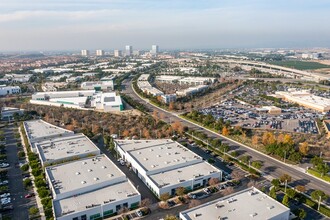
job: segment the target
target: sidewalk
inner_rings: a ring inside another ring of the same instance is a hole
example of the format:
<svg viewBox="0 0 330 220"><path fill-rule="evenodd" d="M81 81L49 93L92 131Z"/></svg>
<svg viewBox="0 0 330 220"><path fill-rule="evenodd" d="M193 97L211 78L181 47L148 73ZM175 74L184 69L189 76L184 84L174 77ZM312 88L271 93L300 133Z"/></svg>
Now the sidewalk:
<svg viewBox="0 0 330 220"><path fill-rule="evenodd" d="M34 181L34 177L31 172L32 170L30 166L29 168L29 172L31 175L32 182L33 186L33 190L35 194L35 198L37 203L37 208L38 206L40 217L41 215L41 220L46 220L45 213L44 215L44 210L42 205L41 200L36 190L36 187ZM19 126L18 128L20 135L21 142L23 146L24 151L26 156L27 162L28 160L28 153L23 139L21 138L23 137L21 132L21 127Z"/></svg>

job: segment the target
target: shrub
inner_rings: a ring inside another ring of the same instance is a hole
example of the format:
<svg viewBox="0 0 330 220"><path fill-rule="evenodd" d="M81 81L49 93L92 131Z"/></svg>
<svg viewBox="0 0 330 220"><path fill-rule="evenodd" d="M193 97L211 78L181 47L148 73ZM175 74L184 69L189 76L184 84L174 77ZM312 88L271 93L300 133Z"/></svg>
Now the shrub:
<svg viewBox="0 0 330 220"><path fill-rule="evenodd" d="M319 211L320 212L325 215L329 217L330 217L330 209L322 205L321 204Z"/></svg>
<svg viewBox="0 0 330 220"><path fill-rule="evenodd" d="M25 172L29 170L29 165L28 164L23 164L25 165L22 165L21 169L24 173Z"/></svg>
<svg viewBox="0 0 330 220"><path fill-rule="evenodd" d="M19 151L18 154L19 159L20 158L24 158L25 156L25 152L23 151Z"/></svg>
<svg viewBox="0 0 330 220"><path fill-rule="evenodd" d="M44 189L43 190L39 190L38 195L39 193L40 198L44 198L48 196L49 196L49 191Z"/></svg>
<svg viewBox="0 0 330 220"><path fill-rule="evenodd" d="M39 168L34 168L36 169L32 169L32 172L33 176L38 176L42 174L42 170Z"/></svg>
<svg viewBox="0 0 330 220"><path fill-rule="evenodd" d="M24 180L23 183L24 187L27 188L31 186L32 186L32 180L28 178Z"/></svg>
<svg viewBox="0 0 330 220"><path fill-rule="evenodd" d="M39 213L39 209L36 207L31 207L29 210L29 214L32 215L37 215L35 214Z"/></svg>

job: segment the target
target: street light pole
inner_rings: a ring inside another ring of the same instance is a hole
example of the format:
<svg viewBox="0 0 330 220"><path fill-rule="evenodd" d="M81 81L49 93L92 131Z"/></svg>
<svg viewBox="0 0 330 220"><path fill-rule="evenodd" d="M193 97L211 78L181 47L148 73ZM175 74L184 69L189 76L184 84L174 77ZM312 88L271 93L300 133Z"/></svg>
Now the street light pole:
<svg viewBox="0 0 330 220"><path fill-rule="evenodd" d="M286 156L286 150L284 153L284 162L285 164Z"/></svg>
<svg viewBox="0 0 330 220"><path fill-rule="evenodd" d="M321 200L321 196L319 196L318 208L318 212L319 211Z"/></svg>
<svg viewBox="0 0 330 220"><path fill-rule="evenodd" d="M285 180L285 192L286 194L287 184L287 180Z"/></svg>

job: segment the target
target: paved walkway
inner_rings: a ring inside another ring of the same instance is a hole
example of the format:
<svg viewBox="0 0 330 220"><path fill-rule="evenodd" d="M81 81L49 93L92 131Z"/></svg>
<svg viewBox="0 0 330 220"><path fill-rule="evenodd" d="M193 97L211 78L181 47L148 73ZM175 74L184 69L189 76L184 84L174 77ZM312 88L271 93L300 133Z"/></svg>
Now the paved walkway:
<svg viewBox="0 0 330 220"><path fill-rule="evenodd" d="M43 206L42 205L41 200L37 192L37 189L34 183L34 178L32 174L31 173L31 168L30 166L29 171L31 175L31 177L30 177L33 181L32 180L33 186L33 190L35 194L35 197L38 209L39 209L39 213L41 217L41 220L45 220L46 218L44 212ZM23 132L25 131L21 131L20 127L19 126L19 131L24 151L26 155L27 161L28 159L27 154L27 150L24 142L23 137L21 132Z"/></svg>

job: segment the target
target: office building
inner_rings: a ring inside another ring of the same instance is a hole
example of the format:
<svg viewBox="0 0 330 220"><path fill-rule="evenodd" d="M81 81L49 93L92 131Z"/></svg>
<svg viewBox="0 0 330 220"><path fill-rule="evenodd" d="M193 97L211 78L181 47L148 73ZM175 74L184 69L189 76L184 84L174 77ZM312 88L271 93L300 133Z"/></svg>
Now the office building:
<svg viewBox="0 0 330 220"><path fill-rule="evenodd" d="M177 142L167 139L159 139L155 140L115 140L115 149L124 160L131 165L132 169L138 176L149 188L155 195L159 196L165 193L169 193L171 195L175 195L175 192L178 187L184 187L190 190L207 185L209 180L212 178L216 178L220 180L222 177L222 172L205 161L198 155L189 150Z"/></svg>
<svg viewBox="0 0 330 220"><path fill-rule="evenodd" d="M150 75L148 74L142 74L138 79L137 85L140 90L147 94L155 96L159 96L164 95L164 93L151 85L148 81Z"/></svg>
<svg viewBox="0 0 330 220"><path fill-rule="evenodd" d="M133 54L133 47L129 45L126 45L125 48L125 56L132 56Z"/></svg>
<svg viewBox="0 0 330 220"><path fill-rule="evenodd" d="M114 57L121 57L122 55L122 51L120 50L114 50Z"/></svg>
<svg viewBox="0 0 330 220"><path fill-rule="evenodd" d="M155 56L159 53L159 46L157 45L152 45L152 49L151 49L150 53Z"/></svg>
<svg viewBox="0 0 330 220"><path fill-rule="evenodd" d="M309 92L310 91L304 90L290 89L286 92L282 91L279 91L275 93L275 97L280 98L281 98L286 101L296 103L302 106L316 110L324 113L330 111L330 99L323 97L314 95Z"/></svg>
<svg viewBox="0 0 330 220"><path fill-rule="evenodd" d="M180 220L196 220L215 219L219 220L232 219L252 219L263 220L267 219L272 220L289 220L290 213L290 209L267 195L256 188L252 187L209 202L203 204L189 209L184 211L180 212Z"/></svg>
<svg viewBox="0 0 330 220"><path fill-rule="evenodd" d="M96 56L104 56L104 51L102 50L96 50Z"/></svg>
<svg viewBox="0 0 330 220"><path fill-rule="evenodd" d="M81 56L89 56L89 50L81 50Z"/></svg>
<svg viewBox="0 0 330 220"><path fill-rule="evenodd" d="M140 51L138 50L134 50L133 52L133 56L140 56Z"/></svg>
<svg viewBox="0 0 330 220"><path fill-rule="evenodd" d="M3 96L15 94L20 94L21 92L21 90L19 86L12 86L0 85L0 96Z"/></svg>
<svg viewBox="0 0 330 220"><path fill-rule="evenodd" d="M110 91L114 90L114 85L113 80L109 80L107 81L90 81L84 82L81 84L81 88L85 90L106 91Z"/></svg>
<svg viewBox="0 0 330 220"><path fill-rule="evenodd" d="M176 95L181 96L186 96L193 95L200 92L205 91L208 87L208 85L197 85L199 86L191 87L190 87L184 90L176 91Z"/></svg>
<svg viewBox="0 0 330 220"><path fill-rule="evenodd" d="M19 115L23 115L24 113L24 109L15 108L9 107L2 107L1 112L1 120L9 121L14 120L14 116L15 114Z"/></svg>
<svg viewBox="0 0 330 220"><path fill-rule="evenodd" d="M99 93L94 95L92 100L91 101L91 107L95 108L96 111L106 112L117 111L121 111L124 109L122 101L120 96L117 96L116 93L112 92L114 93Z"/></svg>
<svg viewBox="0 0 330 220"><path fill-rule="evenodd" d="M161 95L162 101L167 104L172 103L170 102L175 102L177 97L176 98L176 94L163 94L165 95Z"/></svg>

